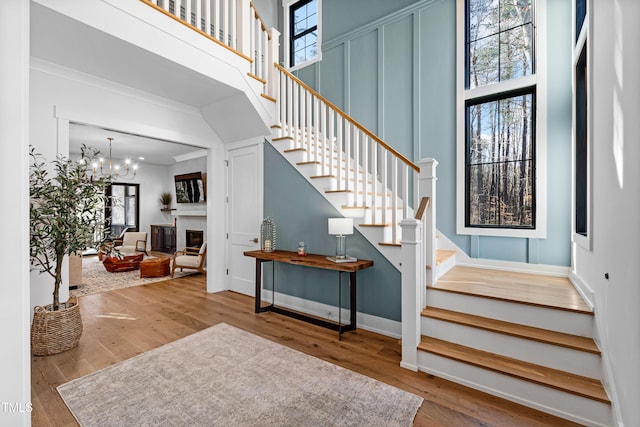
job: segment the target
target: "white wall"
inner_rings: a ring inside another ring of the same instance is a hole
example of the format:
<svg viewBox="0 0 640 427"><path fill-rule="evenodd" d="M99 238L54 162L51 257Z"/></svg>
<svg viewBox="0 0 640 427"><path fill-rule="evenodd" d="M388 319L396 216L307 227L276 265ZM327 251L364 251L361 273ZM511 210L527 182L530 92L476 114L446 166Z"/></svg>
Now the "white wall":
<svg viewBox="0 0 640 427"><path fill-rule="evenodd" d="M28 184L29 98L29 20L30 2L26 0L0 2L0 83L0 174L0 200L4 200L0 231L6 243L0 247L0 264L3 276L0 288L0 334L3 348L0 352L0 376L2 383L0 387L0 425L29 426L31 421L29 322L31 307L29 300L28 225Z"/></svg>
<svg viewBox="0 0 640 427"><path fill-rule="evenodd" d="M204 148L214 148L213 153L222 152L217 147L221 146L220 140L203 119L198 109L171 101L32 58L31 62L30 95L31 110L30 117L31 143L48 159L54 158L57 152L68 155L68 121L76 122L178 142L185 143ZM171 183L171 177L164 176L160 171L149 169L145 173L141 170L139 180L145 199L141 201L141 225L146 230L153 221L168 222L160 215L158 199L160 191L166 191ZM52 281L43 275L31 274L31 306L46 304L51 300ZM63 289L59 298L64 301L68 296L68 290Z"/></svg>
<svg viewBox="0 0 640 427"><path fill-rule="evenodd" d="M640 133L640 85L638 77L640 73L640 28L637 24L637 18L640 14L640 4L635 0L617 0L607 1L591 0L590 5L592 49L589 53L591 90L590 94L591 112L592 211L593 226L591 251L574 244L574 262L576 274L593 292L600 345L603 350L607 390L615 400L614 411L619 426L640 426L640 310L637 305L640 301L640 227L638 217L640 210L640 145L637 140Z"/></svg>

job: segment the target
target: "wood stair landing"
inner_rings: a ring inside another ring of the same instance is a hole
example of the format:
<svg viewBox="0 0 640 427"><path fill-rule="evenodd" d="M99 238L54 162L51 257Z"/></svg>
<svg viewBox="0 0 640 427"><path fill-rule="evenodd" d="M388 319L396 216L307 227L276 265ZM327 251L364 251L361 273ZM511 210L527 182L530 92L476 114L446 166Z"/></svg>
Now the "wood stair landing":
<svg viewBox="0 0 640 427"><path fill-rule="evenodd" d="M589 314L593 314L592 308L586 304L580 295L571 284L567 278L515 272L493 270L470 267L456 266L442 277L430 288L442 291L464 294L487 298L516 302Z"/></svg>
<svg viewBox="0 0 640 427"><path fill-rule="evenodd" d="M602 385L598 380L569 373L541 366L496 354L429 337L423 336L418 348L424 351L496 372L528 381L610 405L610 401Z"/></svg>

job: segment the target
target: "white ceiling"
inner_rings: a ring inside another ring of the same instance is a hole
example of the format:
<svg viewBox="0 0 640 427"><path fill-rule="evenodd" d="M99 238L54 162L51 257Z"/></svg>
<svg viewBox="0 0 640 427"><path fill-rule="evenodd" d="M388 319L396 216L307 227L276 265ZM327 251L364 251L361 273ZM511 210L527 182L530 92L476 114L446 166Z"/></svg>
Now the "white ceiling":
<svg viewBox="0 0 640 427"><path fill-rule="evenodd" d="M92 147L100 151L102 156L108 157L109 149L109 137L114 138L112 144L112 158L122 160L129 157L134 163L138 163L141 168L146 164L165 166L177 163L172 157L203 150L201 148L165 141L89 126L76 124L70 124L70 154L79 154L82 144ZM138 157L144 157L144 160L139 160Z"/></svg>
<svg viewBox="0 0 640 427"><path fill-rule="evenodd" d="M198 108L237 94L237 90L196 72L52 10L32 1L31 6L31 55L35 57L155 95ZM70 124L70 154L79 154L82 143L98 149L104 157L108 156L109 150L108 137L113 137L113 158L121 159L129 158L141 164L170 165L175 163L174 156L186 154L201 149L191 146L82 125ZM143 162L137 159L144 156Z"/></svg>
<svg viewBox="0 0 640 427"><path fill-rule="evenodd" d="M167 59L68 17L32 1L31 6L31 55L35 57L149 93L196 107L201 107L238 94L238 90Z"/></svg>

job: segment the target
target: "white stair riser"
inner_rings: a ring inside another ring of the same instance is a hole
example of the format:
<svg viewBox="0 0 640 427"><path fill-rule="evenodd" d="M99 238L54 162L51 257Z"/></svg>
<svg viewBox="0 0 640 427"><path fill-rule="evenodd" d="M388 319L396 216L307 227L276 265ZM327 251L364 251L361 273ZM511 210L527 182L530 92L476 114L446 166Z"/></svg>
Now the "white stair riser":
<svg viewBox="0 0 640 427"><path fill-rule="evenodd" d="M600 355L521 338L431 318L423 316L421 320L422 324L422 334L428 336L489 352L572 373L597 379L601 379L601 362Z"/></svg>
<svg viewBox="0 0 640 427"><path fill-rule="evenodd" d="M423 351L419 351L418 358L418 364L420 370L488 393L509 400L589 426L610 426L612 417L610 405L586 398L492 371Z"/></svg>
<svg viewBox="0 0 640 427"><path fill-rule="evenodd" d="M436 280L437 280L443 276L453 268L456 264L456 259L455 255L454 255L441 262L436 268Z"/></svg>
<svg viewBox="0 0 640 427"><path fill-rule="evenodd" d="M479 297L431 289L427 289L427 306L436 307L504 321L557 331L580 336L593 338L594 320L592 315L572 312L550 308Z"/></svg>
<svg viewBox="0 0 640 427"><path fill-rule="evenodd" d="M342 206L348 206L352 205L359 206L371 206L373 210L377 206L382 206L382 196L378 196L374 199L370 194L365 195L361 193L357 194L353 192L327 193L326 192L325 197L333 202L333 200L342 204Z"/></svg>

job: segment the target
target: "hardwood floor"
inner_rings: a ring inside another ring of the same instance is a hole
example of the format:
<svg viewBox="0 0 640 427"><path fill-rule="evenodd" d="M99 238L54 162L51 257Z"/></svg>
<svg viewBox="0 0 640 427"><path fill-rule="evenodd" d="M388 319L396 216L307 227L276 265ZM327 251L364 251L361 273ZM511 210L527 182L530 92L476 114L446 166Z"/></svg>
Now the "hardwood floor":
<svg viewBox="0 0 640 427"><path fill-rule="evenodd" d="M400 367L400 345L398 340L362 330L346 333L339 342L336 332L273 313L253 314L253 298L227 291L215 294L206 294L204 276L196 275L93 295L79 298L85 328L78 347L58 355L43 357L32 357L32 425L37 426L73 426L77 424L55 389L58 385L142 353L218 323L224 322L279 343L422 396L425 400L418 412L414 426L568 426L576 424L422 373L412 372Z"/></svg>
<svg viewBox="0 0 640 427"><path fill-rule="evenodd" d="M489 298L520 301L527 304L552 307L557 309L580 312L587 314L593 314L593 310L588 306L566 277L544 276L540 275L506 271L490 270L471 267L457 266L440 278L433 288L445 291L477 295Z"/></svg>

